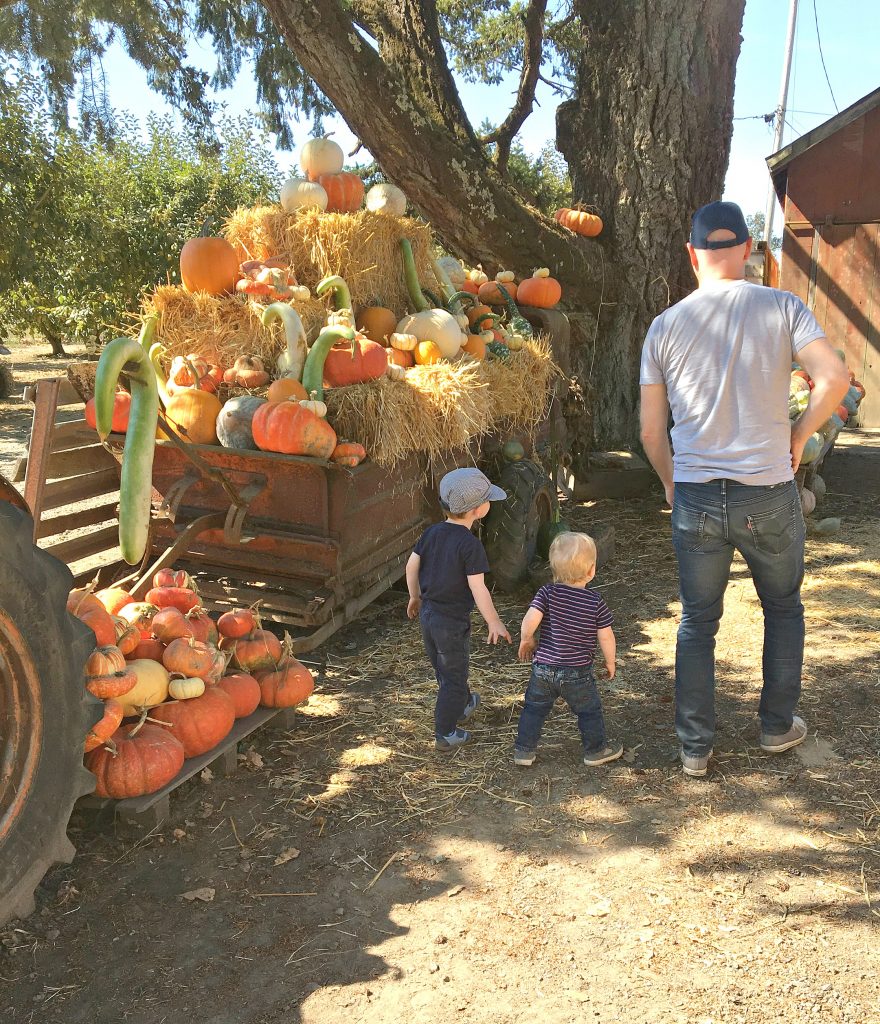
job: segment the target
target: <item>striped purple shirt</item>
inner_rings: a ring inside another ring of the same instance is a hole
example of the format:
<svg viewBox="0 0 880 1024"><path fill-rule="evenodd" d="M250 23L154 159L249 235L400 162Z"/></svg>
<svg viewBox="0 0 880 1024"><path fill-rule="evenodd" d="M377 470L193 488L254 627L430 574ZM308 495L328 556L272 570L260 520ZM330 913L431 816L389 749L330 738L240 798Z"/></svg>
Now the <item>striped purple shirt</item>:
<svg viewBox="0 0 880 1024"><path fill-rule="evenodd" d="M587 666L592 664L598 644L597 630L611 626L614 618L601 595L595 591L554 583L540 587L530 606L543 613L540 629L540 640L533 659L537 663L555 666Z"/></svg>

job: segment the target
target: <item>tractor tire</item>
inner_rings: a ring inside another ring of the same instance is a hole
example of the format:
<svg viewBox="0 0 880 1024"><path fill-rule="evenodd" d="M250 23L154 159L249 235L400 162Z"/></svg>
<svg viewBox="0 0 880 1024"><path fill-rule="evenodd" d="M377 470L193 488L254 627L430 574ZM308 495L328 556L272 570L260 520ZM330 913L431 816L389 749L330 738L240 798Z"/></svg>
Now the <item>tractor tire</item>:
<svg viewBox="0 0 880 1024"><path fill-rule="evenodd" d="M535 557L538 534L541 525L552 518L553 508L552 483L545 470L537 463L527 460L505 464L496 483L507 492L508 498L502 502L493 502L490 512L484 520L483 539L489 560L493 582L499 590L512 591L527 578L530 564Z"/></svg>
<svg viewBox="0 0 880 1024"><path fill-rule="evenodd" d="M7 399L12 395L15 385L13 374L11 369L8 364L0 360L0 400Z"/></svg>
<svg viewBox="0 0 880 1024"><path fill-rule="evenodd" d="M102 704L84 690L84 664L96 644L94 633L66 611L66 601L74 580L66 565L33 545L33 519L25 512L6 501L0 501L0 923L30 914L34 908L34 890L54 863L70 863L75 851L66 834L74 801L94 789L95 777L82 766L85 733L102 717Z"/></svg>

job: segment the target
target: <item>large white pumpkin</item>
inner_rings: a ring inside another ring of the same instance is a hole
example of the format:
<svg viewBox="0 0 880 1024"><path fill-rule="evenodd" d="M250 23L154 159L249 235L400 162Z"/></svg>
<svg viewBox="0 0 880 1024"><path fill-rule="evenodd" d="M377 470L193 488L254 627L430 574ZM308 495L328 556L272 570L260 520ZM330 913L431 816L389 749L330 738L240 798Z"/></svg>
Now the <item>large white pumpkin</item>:
<svg viewBox="0 0 880 1024"><path fill-rule="evenodd" d="M400 217L405 214L407 202L406 197L402 190L393 184L385 183L380 183L371 187L366 196L366 209L373 212L393 216Z"/></svg>
<svg viewBox="0 0 880 1024"><path fill-rule="evenodd" d="M281 189L280 202L285 211L292 214L302 208L317 208L323 211L327 208L328 198L326 190L318 183L303 178L291 177Z"/></svg>
<svg viewBox="0 0 880 1024"><path fill-rule="evenodd" d="M321 174L337 174L342 170L344 162L344 155L340 145L328 138L310 139L303 147L300 153L300 165L310 180L316 181Z"/></svg>
<svg viewBox="0 0 880 1024"><path fill-rule="evenodd" d="M396 333L414 335L421 341L431 340L435 343L444 357L450 359L458 353L465 338L459 325L454 316L445 310L433 308L404 317L397 325Z"/></svg>

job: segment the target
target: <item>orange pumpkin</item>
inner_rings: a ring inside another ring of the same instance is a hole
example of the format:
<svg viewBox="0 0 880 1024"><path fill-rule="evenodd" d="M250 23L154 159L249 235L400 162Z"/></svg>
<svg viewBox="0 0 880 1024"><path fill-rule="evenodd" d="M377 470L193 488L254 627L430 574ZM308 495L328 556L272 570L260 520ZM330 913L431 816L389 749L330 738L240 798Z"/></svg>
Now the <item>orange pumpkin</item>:
<svg viewBox="0 0 880 1024"><path fill-rule="evenodd" d="M114 396L111 426L111 433L125 433L127 429L131 403L131 395L126 391L117 391ZM89 426L96 430L95 400L92 396L85 404L84 419Z"/></svg>
<svg viewBox="0 0 880 1024"><path fill-rule="evenodd" d="M116 633L115 644L125 657L129 656L133 652L140 642L141 638L139 630L135 626L118 616L112 616Z"/></svg>
<svg viewBox="0 0 880 1024"><path fill-rule="evenodd" d="M166 727L146 723L139 727L135 722L115 730L110 739L115 748L114 752L103 746L90 752L85 759L86 766L97 778L95 793L99 797L121 799L149 794L163 788L179 773L185 758L183 746Z"/></svg>
<svg viewBox="0 0 880 1024"><path fill-rule="evenodd" d="M293 707L305 701L314 692L314 680L308 669L292 656L286 656L273 668L256 674L256 678L260 686L262 705L268 707Z"/></svg>
<svg viewBox="0 0 880 1024"><path fill-rule="evenodd" d="M151 710L150 717L170 725L171 734L183 744L185 757L189 758L198 756L212 749L228 735L235 721L235 705L228 693L216 686L209 686L201 696L183 700L164 703Z"/></svg>
<svg viewBox="0 0 880 1024"><path fill-rule="evenodd" d="M188 678L195 677L205 679L215 668L215 657L216 649L205 643L191 637L177 639L168 644L163 654L162 663L170 673L179 673Z"/></svg>
<svg viewBox="0 0 880 1024"><path fill-rule="evenodd" d="M366 457L366 452L363 446L359 443L346 440L342 440L337 445L332 454L331 459L334 463L352 468L360 464Z"/></svg>
<svg viewBox="0 0 880 1024"><path fill-rule="evenodd" d="M323 368L323 384L328 387L342 387L379 378L385 375L387 367L386 349L380 344L367 338L357 336L353 343L343 342L332 347L327 354Z"/></svg>
<svg viewBox="0 0 880 1024"><path fill-rule="evenodd" d="M174 394L186 388L197 387L195 389L215 393L224 379L223 369L218 365L210 363L202 357L194 353L190 353L186 356L176 356L172 361L167 386L170 394Z"/></svg>
<svg viewBox="0 0 880 1024"><path fill-rule="evenodd" d="M142 638L137 646L130 654L126 656L126 661L145 660L151 660L162 664L165 647L165 644L158 640L153 638Z"/></svg>
<svg viewBox="0 0 880 1024"><path fill-rule="evenodd" d="M187 612L199 604L199 597L193 590L184 587L166 586L155 587L148 591L145 598L146 602L160 609L172 607L178 609L182 612Z"/></svg>
<svg viewBox="0 0 880 1024"><path fill-rule="evenodd" d="M414 351L414 355L415 363L419 365L429 365L439 363L443 361L443 355L439 347L432 341L426 340L418 343Z"/></svg>
<svg viewBox="0 0 880 1024"><path fill-rule="evenodd" d="M474 359L478 361L483 361L486 356L486 343L480 335L472 334L467 334L467 340L462 346L461 350L469 355Z"/></svg>
<svg viewBox="0 0 880 1024"><path fill-rule="evenodd" d="M194 638L206 642L208 636L196 637L193 625L187 617L178 607L168 606L156 613L152 623L152 631L154 636L164 644L168 644L176 640Z"/></svg>
<svg viewBox="0 0 880 1024"><path fill-rule="evenodd" d="M523 280L519 286L517 294L517 302L521 305L530 306L538 308L551 308L559 302L562 292L560 283L551 277L533 277Z"/></svg>
<svg viewBox="0 0 880 1024"><path fill-rule="evenodd" d="M220 678L217 687L223 690L229 695L233 702L236 719L246 717L254 712L260 703L261 697L260 685L254 677L245 673L237 673Z"/></svg>
<svg viewBox="0 0 880 1024"><path fill-rule="evenodd" d="M204 608L197 606L186 612L185 618L192 630L195 639L216 646L219 636L216 624Z"/></svg>
<svg viewBox="0 0 880 1024"><path fill-rule="evenodd" d="M223 637L237 639L244 637L251 633L257 626L256 617L252 609L235 609L220 616L217 623L218 631Z"/></svg>
<svg viewBox="0 0 880 1024"><path fill-rule="evenodd" d="M373 341L385 346L389 345L388 336L396 331L396 327L399 319L394 312L383 306L369 306L361 309L358 313L356 319L356 328Z"/></svg>
<svg viewBox="0 0 880 1024"><path fill-rule="evenodd" d="M116 646L103 646L96 649L88 659L85 667L86 689L95 696L101 699L121 696L133 689L137 681L137 677L127 664L121 651Z"/></svg>
<svg viewBox="0 0 880 1024"><path fill-rule="evenodd" d="M490 307L487 305L480 303L474 305L467 311L467 315L469 326L473 327L479 323L479 329L489 329L495 320L491 319L494 315Z"/></svg>
<svg viewBox="0 0 880 1024"><path fill-rule="evenodd" d="M175 570L172 568L162 568L155 573L153 579L153 587L159 587L172 586L193 589L194 585L192 579L186 571L182 570Z"/></svg>
<svg viewBox="0 0 880 1024"><path fill-rule="evenodd" d="M468 278L465 278L461 285L461 290L477 296L479 289L479 285Z"/></svg>
<svg viewBox="0 0 880 1024"><path fill-rule="evenodd" d="M107 612L113 615L117 614L120 609L126 605L134 603L134 598L128 592L121 588L115 587L98 591L95 595Z"/></svg>
<svg viewBox="0 0 880 1024"><path fill-rule="evenodd" d="M175 433L194 444L217 444L216 420L223 405L216 395L206 391L193 388L185 388L171 397L165 409L165 417Z"/></svg>
<svg viewBox="0 0 880 1024"><path fill-rule="evenodd" d="M93 608L77 617L95 633L97 647L114 646L116 639L116 628L112 617L103 607Z"/></svg>
<svg viewBox="0 0 880 1024"><path fill-rule="evenodd" d="M185 290L189 292L203 291L211 295L219 295L234 292L236 283L240 276L239 259L235 249L226 239L209 237L192 238L184 244L180 256L181 279Z"/></svg>
<svg viewBox="0 0 880 1024"><path fill-rule="evenodd" d="M355 212L360 208L363 202L365 189L362 179L352 172L341 171L335 174L321 174L317 180L327 193L328 199L326 212Z"/></svg>
<svg viewBox="0 0 880 1024"><path fill-rule="evenodd" d="M70 591L66 604L67 611L78 617L82 614L92 609L105 610L103 605L99 599L89 590L84 588L78 588Z"/></svg>
<svg viewBox="0 0 880 1024"><path fill-rule="evenodd" d="M244 355L237 358L232 368L226 371L222 377L225 383L247 388L257 388L269 383L270 376L266 371L262 359L256 356L250 356Z"/></svg>
<svg viewBox="0 0 880 1024"><path fill-rule="evenodd" d="M415 359L413 351L404 351L392 348L387 348L386 351L387 360L390 365L395 365L407 368L415 365Z"/></svg>
<svg viewBox="0 0 880 1024"><path fill-rule="evenodd" d="M144 602L136 602L125 606L119 610L119 616L134 625L139 631L142 638L147 640L151 635L151 625L154 617L159 609L154 605Z"/></svg>
<svg viewBox="0 0 880 1024"><path fill-rule="evenodd" d="M481 302L496 305L504 305L504 300L500 292L500 288L503 288L513 300L516 300L518 291L516 283L512 281L508 282L488 281L479 286L478 296Z"/></svg>
<svg viewBox="0 0 880 1024"><path fill-rule="evenodd" d="M267 630L257 629L244 638L234 641L232 662L237 667L250 674L260 671L264 671L274 666L282 658L282 646L280 641L274 634Z"/></svg>
<svg viewBox="0 0 880 1024"><path fill-rule="evenodd" d="M89 730L86 737L83 751L88 752L95 749L107 741L120 725L123 715L123 707L118 701L110 699L104 703L104 713L102 719Z"/></svg>
<svg viewBox="0 0 880 1024"><path fill-rule="evenodd" d="M267 403L259 408L254 416L252 425L254 440L260 450L326 459L330 457L337 443L336 433L327 422L297 402L284 401L276 403Z"/></svg>
<svg viewBox="0 0 880 1024"><path fill-rule="evenodd" d="M603 226L602 218L597 215L583 210L563 208L554 213L554 218L560 225L577 234L587 237L594 237L601 233Z"/></svg>
<svg viewBox="0 0 880 1024"><path fill-rule="evenodd" d="M268 402L275 403L291 399L298 401L308 399L308 394L300 381L292 377L283 377L271 383L268 390L267 397Z"/></svg>

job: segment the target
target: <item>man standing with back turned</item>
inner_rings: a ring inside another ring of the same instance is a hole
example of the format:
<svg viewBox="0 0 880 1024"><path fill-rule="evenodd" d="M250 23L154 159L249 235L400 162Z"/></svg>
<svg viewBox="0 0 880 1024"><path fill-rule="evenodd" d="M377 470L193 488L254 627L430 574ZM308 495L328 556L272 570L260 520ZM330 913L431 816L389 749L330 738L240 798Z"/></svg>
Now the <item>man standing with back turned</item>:
<svg viewBox="0 0 880 1024"><path fill-rule="evenodd" d="M739 551L748 566L764 612L763 687L759 707L762 750L778 754L802 743L808 733L806 723L795 715L800 694L804 641L804 618L800 595L804 566L805 527L794 477L807 439L834 411L848 388L847 371L806 306L793 294L746 282L743 276L752 241L740 207L730 202L713 202L695 212L688 250L699 288L655 319L646 336L641 365L641 436L645 451L663 483L672 512L673 543L678 563L682 612L676 647L676 726L685 774L705 776L714 743L715 642L734 550ZM787 416L791 361L798 361L816 382L807 409L792 427ZM672 450L666 429L672 409Z"/></svg>

